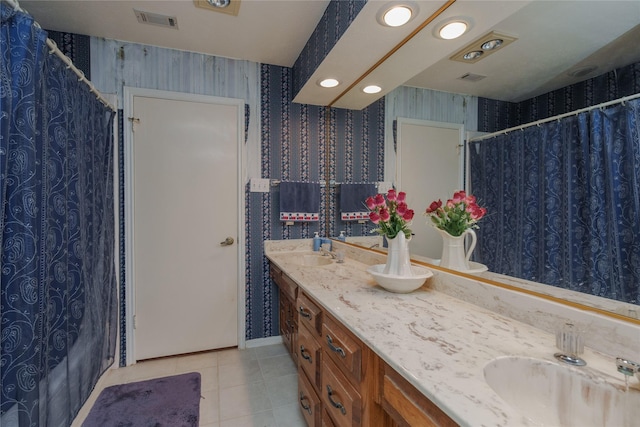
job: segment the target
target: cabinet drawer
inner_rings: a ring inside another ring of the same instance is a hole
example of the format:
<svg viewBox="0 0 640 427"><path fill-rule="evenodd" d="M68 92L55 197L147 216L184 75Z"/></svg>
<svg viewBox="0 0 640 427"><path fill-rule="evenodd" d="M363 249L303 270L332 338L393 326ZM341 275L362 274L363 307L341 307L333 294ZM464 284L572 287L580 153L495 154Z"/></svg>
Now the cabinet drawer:
<svg viewBox="0 0 640 427"><path fill-rule="evenodd" d="M300 409L309 427L320 426L322 414L321 415L322 407L321 401L320 399L302 371L298 371L298 401Z"/></svg>
<svg viewBox="0 0 640 427"><path fill-rule="evenodd" d="M351 376L356 384L361 381L362 363L362 344L358 341L342 326L335 322L326 315L322 325L322 346L325 351L335 362L339 366L347 373Z"/></svg>
<svg viewBox="0 0 640 427"><path fill-rule="evenodd" d="M308 326L310 331L315 333L319 337L322 331L322 312L320 308L303 293L301 292L298 296L297 304L298 316L300 323Z"/></svg>
<svg viewBox="0 0 640 427"><path fill-rule="evenodd" d="M315 386L319 389L321 382L320 372L321 366L321 347L320 345L305 325L300 325L298 332L297 353L299 364L307 374L309 379L313 382Z"/></svg>
<svg viewBox="0 0 640 427"><path fill-rule="evenodd" d="M388 413L398 426L409 427L418 425L428 427L453 427L458 425L439 408L399 374L385 363L384 366L384 374L382 384L382 408Z"/></svg>
<svg viewBox="0 0 640 427"><path fill-rule="evenodd" d="M362 400L360 395L332 361L325 358L322 363L322 382L321 397L325 410L330 414L334 424L338 427L360 426L362 417Z"/></svg>
<svg viewBox="0 0 640 427"><path fill-rule="evenodd" d="M276 284L280 290L287 295L287 296L292 302L296 302L298 288L296 283L284 273L278 267L273 264L270 264L270 277Z"/></svg>
<svg viewBox="0 0 640 427"><path fill-rule="evenodd" d="M275 282L279 281L282 275L282 270L275 265L271 263L270 264L270 276Z"/></svg>
<svg viewBox="0 0 640 427"><path fill-rule="evenodd" d="M293 302L295 302L297 297L297 292L298 288L297 285L290 277L283 273L281 276L279 284L276 280L279 287L289 298Z"/></svg>
<svg viewBox="0 0 640 427"><path fill-rule="evenodd" d="M328 413L325 408L322 413L322 424L321 422L322 427L336 427L336 426L331 419Z"/></svg>

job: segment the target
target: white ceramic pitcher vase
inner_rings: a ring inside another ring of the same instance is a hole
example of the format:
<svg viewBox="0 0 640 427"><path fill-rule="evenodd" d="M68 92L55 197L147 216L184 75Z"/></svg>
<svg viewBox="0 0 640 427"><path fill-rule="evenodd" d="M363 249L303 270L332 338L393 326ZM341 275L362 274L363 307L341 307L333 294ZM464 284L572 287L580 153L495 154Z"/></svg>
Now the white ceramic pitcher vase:
<svg viewBox="0 0 640 427"><path fill-rule="evenodd" d="M387 238L388 246L387 260L382 274L401 276L413 276L409 251L409 243L410 239L406 239L405 234L401 232L392 239Z"/></svg>
<svg viewBox="0 0 640 427"><path fill-rule="evenodd" d="M459 271L466 271L470 270L469 260L475 248L477 239L476 234L473 230L469 228L460 236L453 236L447 232L438 228L435 229L442 235L443 243L442 254L440 266ZM465 237L468 233L471 237L471 243L468 249L465 252Z"/></svg>

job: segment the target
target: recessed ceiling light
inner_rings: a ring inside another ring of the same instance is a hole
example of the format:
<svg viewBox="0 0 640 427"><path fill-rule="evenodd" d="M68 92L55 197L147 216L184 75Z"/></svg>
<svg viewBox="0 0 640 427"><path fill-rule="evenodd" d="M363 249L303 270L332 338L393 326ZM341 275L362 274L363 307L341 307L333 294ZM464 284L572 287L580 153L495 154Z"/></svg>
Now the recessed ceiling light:
<svg viewBox="0 0 640 427"><path fill-rule="evenodd" d="M392 27L396 27L401 26L405 24L410 20L412 15L412 11L410 7L403 5L395 6L390 9L383 14L383 20L385 24Z"/></svg>
<svg viewBox="0 0 640 427"><path fill-rule="evenodd" d="M328 79L324 79L319 82L319 85L326 88L330 88L335 87L339 85L339 81L336 79L330 78L326 78Z"/></svg>
<svg viewBox="0 0 640 427"><path fill-rule="evenodd" d="M473 60L479 58L484 53L481 51L471 51L463 55L463 59L468 60Z"/></svg>
<svg viewBox="0 0 640 427"><path fill-rule="evenodd" d="M486 42L482 44L481 48L484 50L490 50L498 48L502 45L503 41L502 39L494 39Z"/></svg>
<svg viewBox="0 0 640 427"><path fill-rule="evenodd" d="M368 86L367 86L362 89L364 93L371 94L379 93L382 90L380 86L374 85L370 85Z"/></svg>
<svg viewBox="0 0 640 427"><path fill-rule="evenodd" d="M595 71L598 67L594 65L587 65L572 70L567 73L569 76L574 77L583 77Z"/></svg>
<svg viewBox="0 0 640 427"><path fill-rule="evenodd" d="M443 39L449 40L454 39L459 37L465 33L468 27L467 23L460 21L453 21L455 22L450 22L444 25L439 31L439 36Z"/></svg>

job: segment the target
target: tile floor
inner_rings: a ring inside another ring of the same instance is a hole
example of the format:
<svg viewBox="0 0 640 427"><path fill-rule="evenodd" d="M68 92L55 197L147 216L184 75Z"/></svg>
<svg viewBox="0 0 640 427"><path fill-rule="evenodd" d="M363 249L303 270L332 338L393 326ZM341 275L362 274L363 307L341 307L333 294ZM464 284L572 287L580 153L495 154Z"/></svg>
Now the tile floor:
<svg viewBox="0 0 640 427"><path fill-rule="evenodd" d="M298 407L297 396L297 373L295 365L282 344L276 344L242 350L233 349L144 361L130 367L111 370L102 378L74 421L71 427L80 427L102 389L113 385L196 371L201 373L200 427L305 427L306 423Z"/></svg>

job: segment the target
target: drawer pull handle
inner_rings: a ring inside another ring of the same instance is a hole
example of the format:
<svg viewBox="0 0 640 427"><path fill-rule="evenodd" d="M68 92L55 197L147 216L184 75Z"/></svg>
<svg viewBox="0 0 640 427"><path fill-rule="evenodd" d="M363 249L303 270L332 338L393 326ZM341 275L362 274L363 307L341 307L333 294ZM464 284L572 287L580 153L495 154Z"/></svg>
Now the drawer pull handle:
<svg viewBox="0 0 640 427"><path fill-rule="evenodd" d="M306 404L303 402L308 401L308 397L304 396L303 392L300 392L300 399L299 397L301 407L306 411L307 411L309 415L312 415L312 409L310 404Z"/></svg>
<svg viewBox="0 0 640 427"><path fill-rule="evenodd" d="M329 347L332 351L337 353L343 358L347 357L346 356L345 352L341 347L337 347L333 345L333 341L329 334L326 336Z"/></svg>
<svg viewBox="0 0 640 427"><path fill-rule="evenodd" d="M341 402L337 402L333 400L333 393L334 393L330 385L327 385L327 392L328 398L333 407L340 410L343 415L346 415L346 409L342 403Z"/></svg>
<svg viewBox="0 0 640 427"><path fill-rule="evenodd" d="M305 307L300 306L299 308L299 312L301 316L305 318L310 320L312 317L311 313L308 311L303 308Z"/></svg>
<svg viewBox="0 0 640 427"><path fill-rule="evenodd" d="M300 353L302 357L310 363L312 363L312 359L311 355L307 352L303 345L301 345L300 348Z"/></svg>

